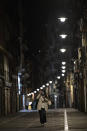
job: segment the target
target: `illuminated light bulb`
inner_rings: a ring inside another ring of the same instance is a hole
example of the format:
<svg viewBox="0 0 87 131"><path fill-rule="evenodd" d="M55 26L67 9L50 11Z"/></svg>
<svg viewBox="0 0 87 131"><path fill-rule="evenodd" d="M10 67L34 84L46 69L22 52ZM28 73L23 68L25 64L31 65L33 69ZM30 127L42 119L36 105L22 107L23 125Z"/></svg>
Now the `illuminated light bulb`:
<svg viewBox="0 0 87 131"><path fill-rule="evenodd" d="M60 76L57 76L58 79L60 79Z"/></svg>
<svg viewBox="0 0 87 131"><path fill-rule="evenodd" d="M67 67L63 66L62 65L62 69L65 69Z"/></svg>
<svg viewBox="0 0 87 131"><path fill-rule="evenodd" d="M63 73L62 76L65 76Z"/></svg>
<svg viewBox="0 0 87 131"><path fill-rule="evenodd" d="M37 91L34 91L34 93L37 93Z"/></svg>
<svg viewBox="0 0 87 131"><path fill-rule="evenodd" d="M59 50L63 53L66 52L66 49L61 49Z"/></svg>
<svg viewBox="0 0 87 131"><path fill-rule="evenodd" d="M62 73L65 73L67 71L63 70L62 69Z"/></svg>
<svg viewBox="0 0 87 131"><path fill-rule="evenodd" d="M39 91L39 89L36 90Z"/></svg>
<svg viewBox="0 0 87 131"><path fill-rule="evenodd" d="M43 87L40 87L40 89L43 89Z"/></svg>
<svg viewBox="0 0 87 131"><path fill-rule="evenodd" d="M76 61L74 61L74 64L76 64Z"/></svg>
<svg viewBox="0 0 87 131"><path fill-rule="evenodd" d="M52 82L53 81L49 81L50 85Z"/></svg>
<svg viewBox="0 0 87 131"><path fill-rule="evenodd" d="M47 83L46 86L49 86L49 83Z"/></svg>
<svg viewBox="0 0 87 131"><path fill-rule="evenodd" d="M61 20L59 21L61 22L65 22L67 18L63 17L61 17L57 19Z"/></svg>
<svg viewBox="0 0 87 131"><path fill-rule="evenodd" d="M62 65L65 65L66 63L67 62L62 62Z"/></svg>
<svg viewBox="0 0 87 131"><path fill-rule="evenodd" d="M44 88L45 86L46 85L41 86Z"/></svg>
<svg viewBox="0 0 87 131"><path fill-rule="evenodd" d="M64 39L68 36L66 34L62 34L59 36L63 39Z"/></svg>

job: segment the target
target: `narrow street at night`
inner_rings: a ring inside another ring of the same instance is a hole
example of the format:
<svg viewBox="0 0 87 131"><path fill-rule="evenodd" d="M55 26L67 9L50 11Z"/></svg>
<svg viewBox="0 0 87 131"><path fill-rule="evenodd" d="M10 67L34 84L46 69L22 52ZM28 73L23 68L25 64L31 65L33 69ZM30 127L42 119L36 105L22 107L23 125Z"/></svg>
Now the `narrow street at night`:
<svg viewBox="0 0 87 131"><path fill-rule="evenodd" d="M0 0L0 131L87 131L87 0Z"/></svg>
<svg viewBox="0 0 87 131"><path fill-rule="evenodd" d="M87 115L86 113L82 113L74 109L59 109L55 110L49 110L47 114L47 122L45 126L43 127L40 125L39 120L38 112L36 111L31 111L29 112L24 110L23 112L23 110L15 115L16 116L9 116L5 118L0 118L0 131L87 131ZM66 125L65 110L66 110L67 123L68 129L66 129Z"/></svg>

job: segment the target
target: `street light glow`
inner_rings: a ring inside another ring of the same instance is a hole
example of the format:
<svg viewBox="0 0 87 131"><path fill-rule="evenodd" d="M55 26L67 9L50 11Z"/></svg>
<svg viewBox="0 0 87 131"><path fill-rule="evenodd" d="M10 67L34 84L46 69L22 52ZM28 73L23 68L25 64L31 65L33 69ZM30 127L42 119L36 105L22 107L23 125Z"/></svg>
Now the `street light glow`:
<svg viewBox="0 0 87 131"><path fill-rule="evenodd" d="M62 69L62 73L65 73L67 71L63 70Z"/></svg>
<svg viewBox="0 0 87 131"><path fill-rule="evenodd" d="M65 76L63 73L62 76Z"/></svg>
<svg viewBox="0 0 87 131"><path fill-rule="evenodd" d="M76 61L74 61L74 64L76 64Z"/></svg>
<svg viewBox="0 0 87 131"><path fill-rule="evenodd" d="M53 81L49 81L50 85L52 82Z"/></svg>
<svg viewBox="0 0 87 131"><path fill-rule="evenodd" d="M37 93L37 91L34 91L34 93Z"/></svg>
<svg viewBox="0 0 87 131"><path fill-rule="evenodd" d="M65 65L66 63L67 62L62 62L62 65Z"/></svg>
<svg viewBox="0 0 87 131"><path fill-rule="evenodd" d="M66 52L66 49L63 48L59 50L63 53Z"/></svg>
<svg viewBox="0 0 87 131"><path fill-rule="evenodd" d="M59 36L63 39L64 39L68 36L66 34L62 34Z"/></svg>
<svg viewBox="0 0 87 131"><path fill-rule="evenodd" d="M47 83L46 86L49 86L49 83Z"/></svg>
<svg viewBox="0 0 87 131"><path fill-rule="evenodd" d="M43 89L43 87L40 87L40 89Z"/></svg>
<svg viewBox="0 0 87 131"><path fill-rule="evenodd" d="M60 68L64 69L67 67L63 66Z"/></svg>
<svg viewBox="0 0 87 131"><path fill-rule="evenodd" d="M39 91L39 89L36 90Z"/></svg>
<svg viewBox="0 0 87 131"><path fill-rule="evenodd" d="M60 79L60 76L57 76L57 79Z"/></svg>
<svg viewBox="0 0 87 131"><path fill-rule="evenodd" d="M41 86L44 88L45 86L46 85Z"/></svg>
<svg viewBox="0 0 87 131"><path fill-rule="evenodd" d="M59 21L61 22L65 22L67 18L63 17L61 17L57 19L61 20Z"/></svg>

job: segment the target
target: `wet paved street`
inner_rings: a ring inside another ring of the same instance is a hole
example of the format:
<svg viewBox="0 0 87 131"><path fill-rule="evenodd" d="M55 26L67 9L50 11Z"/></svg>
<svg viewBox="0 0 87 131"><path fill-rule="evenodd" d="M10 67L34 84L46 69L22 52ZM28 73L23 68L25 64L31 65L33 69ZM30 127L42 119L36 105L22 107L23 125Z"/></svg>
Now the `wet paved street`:
<svg viewBox="0 0 87 131"><path fill-rule="evenodd" d="M0 131L87 131L87 114L85 113L78 112L77 110L71 109L66 109L66 116L65 115L65 109L59 109L55 110L49 110L47 114L47 124L43 127L42 128L39 122L39 116L37 111L33 112L20 112L16 114L16 117L15 115L4 118L0 118ZM68 118L66 120L65 116L66 117ZM68 130L67 128L68 125Z"/></svg>
<svg viewBox="0 0 87 131"><path fill-rule="evenodd" d="M67 114L68 116L68 120L69 130L72 131L87 131L87 113L77 112L79 111L74 111L74 112L70 110L69 109Z"/></svg>

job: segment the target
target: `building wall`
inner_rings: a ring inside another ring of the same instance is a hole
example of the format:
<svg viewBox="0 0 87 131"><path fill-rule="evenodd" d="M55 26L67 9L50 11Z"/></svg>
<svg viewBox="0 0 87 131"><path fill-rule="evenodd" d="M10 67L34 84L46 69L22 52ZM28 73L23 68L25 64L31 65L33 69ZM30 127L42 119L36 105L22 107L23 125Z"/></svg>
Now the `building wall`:
<svg viewBox="0 0 87 131"><path fill-rule="evenodd" d="M15 31L17 27L15 26L13 21L11 21L10 14L9 14L10 12L5 10L8 8L6 5L6 3L2 2L0 0L0 116L7 115L11 113L13 113L17 112L18 109L19 111L19 107L17 107L17 80L13 81L12 76L13 74L17 75L17 66L18 66L17 64L18 60L16 56L17 56L16 52L18 52L18 48L15 45L17 44L14 42L18 41L16 39L16 35ZM5 8L4 8L5 6L7 7Z"/></svg>
<svg viewBox="0 0 87 131"><path fill-rule="evenodd" d="M82 54L85 60L83 62L84 63L84 68L83 68L83 76L84 76L84 80L83 81L84 81L84 111L87 112L87 32L86 31L85 32L82 32L82 48L83 48L83 54ZM87 26L87 25L86 25ZM87 28L87 27L86 28Z"/></svg>

